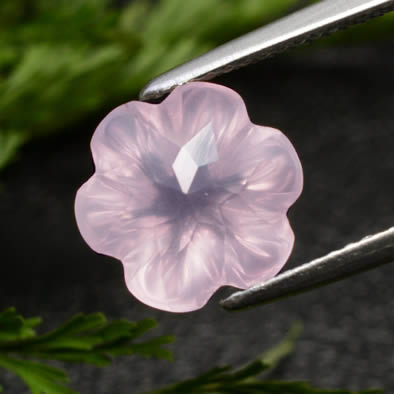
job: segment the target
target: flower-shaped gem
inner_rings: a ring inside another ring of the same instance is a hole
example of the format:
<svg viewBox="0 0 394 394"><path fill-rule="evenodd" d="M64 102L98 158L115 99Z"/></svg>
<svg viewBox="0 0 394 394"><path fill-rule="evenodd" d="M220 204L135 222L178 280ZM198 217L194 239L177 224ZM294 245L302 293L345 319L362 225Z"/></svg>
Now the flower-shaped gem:
<svg viewBox="0 0 394 394"><path fill-rule="evenodd" d="M295 151L288 139L278 130L251 124L241 97L229 88L210 83L194 82L177 88L160 104L132 102L119 106L100 123L93 136L91 146L96 172L78 191L75 206L77 222L83 238L95 252L113 256L123 262L126 283L131 293L144 303L160 309L176 312L192 311L203 306L218 287L225 285L247 288L273 277L282 267L291 253L294 237L286 215L288 209L301 194L303 179L301 164Z"/></svg>

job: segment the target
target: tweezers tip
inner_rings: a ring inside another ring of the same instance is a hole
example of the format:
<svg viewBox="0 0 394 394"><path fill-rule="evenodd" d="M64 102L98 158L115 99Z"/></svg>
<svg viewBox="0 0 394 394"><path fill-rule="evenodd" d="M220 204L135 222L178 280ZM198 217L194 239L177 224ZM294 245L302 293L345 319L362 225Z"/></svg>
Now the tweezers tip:
<svg viewBox="0 0 394 394"><path fill-rule="evenodd" d="M142 101L149 101L153 99L157 99L156 94L154 89L152 89L152 81L151 81L143 88L139 94L139 100Z"/></svg>
<svg viewBox="0 0 394 394"><path fill-rule="evenodd" d="M239 296L243 294L243 291L237 291L226 298L219 301L219 304L223 309L231 311L239 308Z"/></svg>
<svg viewBox="0 0 394 394"><path fill-rule="evenodd" d="M139 95L139 99L142 101L152 101L157 100L161 98L167 94L178 85L173 82L168 82L168 78L166 78L166 73L153 79L144 86Z"/></svg>
<svg viewBox="0 0 394 394"><path fill-rule="evenodd" d="M228 297L228 298L220 300L219 303L219 304L222 308L227 309L225 310L231 309L231 302L229 306L229 298L231 297Z"/></svg>

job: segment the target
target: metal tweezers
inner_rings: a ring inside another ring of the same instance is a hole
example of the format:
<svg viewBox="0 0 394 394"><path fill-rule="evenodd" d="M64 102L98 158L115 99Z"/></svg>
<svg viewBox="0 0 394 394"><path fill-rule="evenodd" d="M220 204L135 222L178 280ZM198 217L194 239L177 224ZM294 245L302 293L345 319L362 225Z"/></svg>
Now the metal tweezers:
<svg viewBox="0 0 394 394"><path fill-rule="evenodd" d="M394 0L324 0L222 45L211 51L163 74L149 82L140 93L140 99L146 101L159 99L178 86L194 80L207 80L263 59L342 29L354 24L360 23L394 10ZM341 249L282 273L272 279L248 289L236 292L219 303L226 309L235 310L268 303L331 283L364 271L369 270L394 261L394 227L387 230L364 238Z"/></svg>

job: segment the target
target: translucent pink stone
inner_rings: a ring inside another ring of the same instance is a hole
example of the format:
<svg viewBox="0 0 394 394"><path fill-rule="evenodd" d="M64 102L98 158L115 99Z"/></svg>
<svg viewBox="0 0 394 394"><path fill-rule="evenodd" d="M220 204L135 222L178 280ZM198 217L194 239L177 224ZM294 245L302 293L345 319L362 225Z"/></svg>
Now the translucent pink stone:
<svg viewBox="0 0 394 394"><path fill-rule="evenodd" d="M225 285L246 288L262 282L277 274L289 257L294 243L294 236L286 215L288 209L301 193L303 181L301 164L291 143L279 130L251 124L242 98L231 89L211 83L193 82L177 88L159 105L132 101L113 110L100 124L93 135L91 146L96 172L78 191L75 204L76 219L83 238L95 252L112 256L122 261L127 287L136 298L153 307L174 312L185 312L201 308L219 287Z"/></svg>

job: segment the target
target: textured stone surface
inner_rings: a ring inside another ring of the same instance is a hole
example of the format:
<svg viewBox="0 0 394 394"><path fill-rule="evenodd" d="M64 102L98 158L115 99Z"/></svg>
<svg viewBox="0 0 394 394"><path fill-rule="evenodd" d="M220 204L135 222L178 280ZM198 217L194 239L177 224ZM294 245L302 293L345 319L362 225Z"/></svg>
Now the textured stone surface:
<svg viewBox="0 0 394 394"><path fill-rule="evenodd" d="M293 247L294 237L286 215L288 209L301 192L303 180L301 165L293 146L280 131L252 124L242 99L236 92L226 87L210 83L195 82L176 88L160 105L132 101L116 108L100 123L93 136L91 146L97 172L78 190L75 207L77 222L83 237L95 251L120 259L123 263L126 282L129 289L138 299L150 306L173 312L185 312L201 308L220 286L231 285L240 288L247 288L272 277L283 267Z"/></svg>
<svg viewBox="0 0 394 394"><path fill-rule="evenodd" d="M281 379L307 379L320 386L345 387L355 390L375 386L385 386L389 394L394 386L394 312L394 266L387 266L324 288L260 308L234 313L223 312L216 302L234 289L223 289L201 310L187 314L173 314L152 309L132 298L122 282L122 267L115 259L93 253L80 237L73 215L75 191L93 172L89 147L92 132L105 113L87 124L83 124L63 136L57 136L28 147L19 161L2 174L0 189L1 234L0 303L2 307L12 305L28 316L43 314L47 328L53 327L77 312L104 311L111 318L139 319L154 316L159 322L158 332L178 336L173 348L175 363L131 357L117 360L111 368L69 366L73 388L83 394L138 393L184 378L193 376L211 367L230 363L238 365L251 359L282 337L294 319L302 320L305 328L295 352L271 377ZM282 56L230 74L218 81L238 91L245 100L252 122L275 126L285 131L296 148L304 168L305 182L303 194L289 212L296 238L295 249L286 267L293 267L371 233L393 226L394 166L394 55L393 44L381 48L332 50L305 53L299 57ZM22 383L0 372L0 380L7 393L28 394Z"/></svg>

